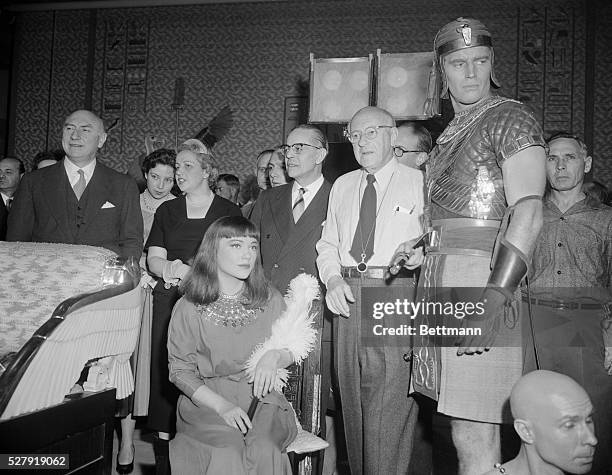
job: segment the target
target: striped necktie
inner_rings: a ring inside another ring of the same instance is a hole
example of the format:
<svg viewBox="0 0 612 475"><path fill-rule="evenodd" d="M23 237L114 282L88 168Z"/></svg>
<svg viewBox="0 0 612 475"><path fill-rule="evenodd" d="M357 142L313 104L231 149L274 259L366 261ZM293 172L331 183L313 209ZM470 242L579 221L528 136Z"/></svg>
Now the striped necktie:
<svg viewBox="0 0 612 475"><path fill-rule="evenodd" d="M86 182L83 169L79 169L78 172L80 176L79 177L78 181L74 184L73 189L74 192L78 201L81 197L86 187Z"/></svg>
<svg viewBox="0 0 612 475"><path fill-rule="evenodd" d="M293 215L294 223L297 223L300 218L304 212L305 208L305 204L304 199L305 188L299 188L298 192L298 196L293 206Z"/></svg>

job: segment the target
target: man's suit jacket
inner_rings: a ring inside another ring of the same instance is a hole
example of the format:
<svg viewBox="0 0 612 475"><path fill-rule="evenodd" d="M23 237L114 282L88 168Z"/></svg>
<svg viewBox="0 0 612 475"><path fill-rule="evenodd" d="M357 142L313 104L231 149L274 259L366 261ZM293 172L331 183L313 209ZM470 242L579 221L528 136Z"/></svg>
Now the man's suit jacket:
<svg viewBox="0 0 612 475"><path fill-rule="evenodd" d="M284 294L292 278L300 273L305 272L318 277L316 262L317 253L315 246L321 235L323 223L326 217L328 200L331 187L330 182L324 181L321 187L310 203L297 223L293 224L292 203L292 183L269 189L262 192L256 201L251 215L251 219L260 231L260 247L263 267L265 274L278 289Z"/></svg>
<svg viewBox="0 0 612 475"><path fill-rule="evenodd" d="M105 247L124 257L133 256L139 259L143 248L143 224L137 185L132 178L112 170L98 161L81 200L83 207L78 213L78 218L70 214L71 204L69 200L70 185L63 162L35 171L24 176L16 193L9 215L7 241L56 242L74 244L81 244Z"/></svg>
<svg viewBox="0 0 612 475"><path fill-rule="evenodd" d="M5 205L4 200L0 196L0 240L5 240L6 238L7 229L8 215L8 211Z"/></svg>

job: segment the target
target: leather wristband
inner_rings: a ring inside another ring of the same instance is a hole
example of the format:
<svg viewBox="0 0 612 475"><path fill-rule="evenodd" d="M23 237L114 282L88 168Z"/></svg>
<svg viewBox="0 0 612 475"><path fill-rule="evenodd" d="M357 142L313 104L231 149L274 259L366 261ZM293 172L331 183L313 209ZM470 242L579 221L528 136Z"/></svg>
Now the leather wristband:
<svg viewBox="0 0 612 475"><path fill-rule="evenodd" d="M494 258L492 269L486 286L493 288L504 294L508 300L511 300L522 279L527 275L528 270L527 257L519 250L514 246L502 239L498 245Z"/></svg>

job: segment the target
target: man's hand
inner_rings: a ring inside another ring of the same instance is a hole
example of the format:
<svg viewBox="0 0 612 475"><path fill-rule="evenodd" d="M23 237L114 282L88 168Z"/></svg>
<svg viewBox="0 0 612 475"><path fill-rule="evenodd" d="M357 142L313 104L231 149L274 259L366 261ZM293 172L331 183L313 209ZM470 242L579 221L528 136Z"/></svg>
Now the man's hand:
<svg viewBox="0 0 612 475"><path fill-rule="evenodd" d="M327 283L326 302L329 309L332 313L342 315L346 317L350 317L350 310L347 302L354 303L355 299L349 286L341 276L333 276Z"/></svg>
<svg viewBox="0 0 612 475"><path fill-rule="evenodd" d="M274 389L274 385L277 376L277 372L279 368L280 354L278 350L270 350L262 355L257 364L255 369L253 381L253 395L258 398L262 398Z"/></svg>
<svg viewBox="0 0 612 475"><path fill-rule="evenodd" d="M247 414L239 407L224 399L223 399L217 408L215 409L218 415L224 420L226 424L239 430L244 434L250 429L252 428L252 424Z"/></svg>
<svg viewBox="0 0 612 475"><path fill-rule="evenodd" d="M604 367L608 375L612 376L612 317L608 306L605 306L605 312L601 323L603 332L603 342L605 350L604 357Z"/></svg>
<svg viewBox="0 0 612 475"><path fill-rule="evenodd" d="M474 335L467 335L459 338L457 342L458 346L457 355L460 356L465 354L472 355L475 353L480 354L490 349L494 342L504 318L507 300L506 296L499 291L493 288L486 288L483 293L481 300L484 304L484 310L482 315L472 315L464 317L463 322L463 328L467 330L474 329ZM480 335L477 334L480 329Z"/></svg>
<svg viewBox="0 0 612 475"><path fill-rule="evenodd" d="M609 375L612 376L612 346L606 346L605 348L604 367Z"/></svg>
<svg viewBox="0 0 612 475"><path fill-rule="evenodd" d="M415 248L416 240L409 240L399 245L395 252L389 267L392 268L399 265L401 260L405 260L403 267L411 270L421 266L424 260L424 252L422 246ZM399 272L398 268L395 273ZM395 274L392 270L391 274Z"/></svg>

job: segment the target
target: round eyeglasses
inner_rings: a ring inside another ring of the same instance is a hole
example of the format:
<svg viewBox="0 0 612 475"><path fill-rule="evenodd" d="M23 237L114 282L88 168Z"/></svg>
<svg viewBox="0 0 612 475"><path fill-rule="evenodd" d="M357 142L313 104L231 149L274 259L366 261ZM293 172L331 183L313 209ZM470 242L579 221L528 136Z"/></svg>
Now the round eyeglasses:
<svg viewBox="0 0 612 475"><path fill-rule="evenodd" d="M406 150L399 146L397 146L393 148L394 155L398 158L401 158L404 154L411 153L420 153L423 151L419 150Z"/></svg>
<svg viewBox="0 0 612 475"><path fill-rule="evenodd" d="M378 129L383 128L392 128L395 126L383 125L374 126L368 127L362 132L361 130L345 131L345 136L352 144L357 143L361 140L362 136L365 136L366 140L371 141L377 137L378 133Z"/></svg>
<svg viewBox="0 0 612 475"><path fill-rule="evenodd" d="M286 157L291 150L294 154L299 155L302 151L304 146L310 147L316 149L321 149L324 147L320 147L305 143L295 143L291 145L281 145L279 148L282 154Z"/></svg>

